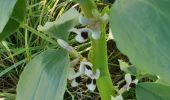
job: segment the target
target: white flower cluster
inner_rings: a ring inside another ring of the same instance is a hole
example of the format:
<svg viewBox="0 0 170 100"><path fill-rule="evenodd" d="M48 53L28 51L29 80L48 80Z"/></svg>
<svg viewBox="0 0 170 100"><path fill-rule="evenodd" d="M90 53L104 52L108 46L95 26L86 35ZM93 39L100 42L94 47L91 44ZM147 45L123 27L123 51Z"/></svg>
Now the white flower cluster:
<svg viewBox="0 0 170 100"><path fill-rule="evenodd" d="M78 62L79 64L79 60L82 58L78 58L81 56L75 56L77 57L76 59L72 61L70 65L71 65L68 78L70 80L72 80L71 85L73 87L79 86L77 85L81 82L81 78L83 78L80 76L84 76L88 77L86 84L86 87L89 89L87 90L94 91L96 87L96 79L98 79L100 75L100 70L98 69L96 69L95 74L92 69L93 65L85 59L84 59L80 62L79 71L77 72L74 71L74 67ZM80 55L76 50L65 41L61 39L58 39L57 41L60 46L71 54L78 55Z"/></svg>
<svg viewBox="0 0 170 100"><path fill-rule="evenodd" d="M78 86L81 81L82 76L86 76L87 80L86 82L86 86L90 91L94 91L96 87L96 80L99 78L100 74L100 70L98 69L97 68L94 72L92 69L93 65L85 59L80 62L80 64L78 72L75 72L73 66L77 64L82 57L76 50L65 41L61 39L58 39L57 41L60 46L68 52L76 57L76 60L73 61L72 67L70 67L70 70L68 78L70 80L72 80L71 85L73 87L74 87ZM99 14L94 14L94 17L89 19L88 19L81 15L79 18L79 21L80 23L84 28L77 29L78 28L72 28L68 31L71 32L73 32L77 34L75 38L76 41L80 43L86 42L88 39L89 38L95 39L96 40L100 38L101 33L100 24L102 23L106 23L108 20L108 15L106 14L102 15L104 16L97 15ZM87 28L84 27L89 27Z"/></svg>
<svg viewBox="0 0 170 100"><path fill-rule="evenodd" d="M95 74L92 70L92 66L93 66L89 61L88 63L85 59L84 61L81 61L80 64L78 72L76 72L74 71L74 67L70 67L70 70L68 78L70 80L72 80L71 85L73 87L74 87L78 86L81 81L82 76L86 76L88 78L86 82L86 87L89 89L87 90L94 91L96 87L96 79L98 79L100 75L100 70L98 69L97 68Z"/></svg>

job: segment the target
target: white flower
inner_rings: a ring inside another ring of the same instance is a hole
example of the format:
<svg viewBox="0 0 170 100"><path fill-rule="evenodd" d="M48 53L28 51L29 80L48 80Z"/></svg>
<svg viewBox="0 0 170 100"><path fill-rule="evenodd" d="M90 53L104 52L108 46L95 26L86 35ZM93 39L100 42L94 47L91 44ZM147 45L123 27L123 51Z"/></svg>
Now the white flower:
<svg viewBox="0 0 170 100"><path fill-rule="evenodd" d="M87 84L86 85L88 89L88 90L93 91L95 90L96 86L96 79L98 79L100 75L100 70L98 69L97 68L95 74L92 70L92 66L93 66L90 62L84 61L83 60L80 64L79 71L81 74L86 74L84 75L88 76Z"/></svg>
<svg viewBox="0 0 170 100"><path fill-rule="evenodd" d="M123 99L122 95L119 95L115 97L111 96L111 100L123 100Z"/></svg>
<svg viewBox="0 0 170 100"><path fill-rule="evenodd" d="M108 16L109 15L105 14L102 16L101 16L97 14L96 15L95 13L94 18L86 19L88 18L86 18L81 15L79 18L80 25L81 23L84 27L84 25L88 25L90 29L91 28L93 30L92 33L92 38L96 40L100 38L101 34L100 24L103 23L109 22L108 21Z"/></svg>
<svg viewBox="0 0 170 100"><path fill-rule="evenodd" d="M75 40L79 42L80 43L86 42L87 41L89 36L91 35L92 31L91 29L87 28L75 29L77 28L72 28L68 31L71 32L73 32L77 34L75 38Z"/></svg>
<svg viewBox="0 0 170 100"><path fill-rule="evenodd" d="M132 81L131 75L128 73L129 74L125 74L125 78L126 84L127 85L123 86L127 88L127 91L131 88L129 87Z"/></svg>
<svg viewBox="0 0 170 100"><path fill-rule="evenodd" d="M88 78L86 85L86 86L88 89L89 90L93 92L95 90L96 86L96 79L94 79Z"/></svg>
<svg viewBox="0 0 170 100"><path fill-rule="evenodd" d="M92 79L98 79L100 75L100 70L98 69L97 68L95 74L92 70L92 66L93 66L90 62L84 61L83 61L80 63L79 72L86 75Z"/></svg>
<svg viewBox="0 0 170 100"><path fill-rule="evenodd" d="M76 58L81 58L82 56L71 46L65 41L61 39L58 39L57 41L60 47L61 47L67 51L69 53Z"/></svg>
<svg viewBox="0 0 170 100"><path fill-rule="evenodd" d="M120 94L124 93L126 91L130 91L128 90L132 87L129 85L133 84L137 85L138 83L138 79L136 79L132 80L132 78L130 74L128 73L124 75L126 76L124 77L126 82L126 84L117 92Z"/></svg>
<svg viewBox="0 0 170 100"><path fill-rule="evenodd" d="M96 87L96 79L98 79L100 75L100 70L98 69L97 68L95 72L92 71L92 65L93 67L92 63L91 63L87 61L85 60L87 59L83 59L83 60L80 64L79 71L77 73L75 72L73 67L70 67L70 69L68 79L71 80L72 80L71 85L73 87L79 86L77 85L80 83L81 79L81 75L86 75L88 78L86 85L86 87L89 89L87 90L94 91ZM76 59L75 60L77 63Z"/></svg>

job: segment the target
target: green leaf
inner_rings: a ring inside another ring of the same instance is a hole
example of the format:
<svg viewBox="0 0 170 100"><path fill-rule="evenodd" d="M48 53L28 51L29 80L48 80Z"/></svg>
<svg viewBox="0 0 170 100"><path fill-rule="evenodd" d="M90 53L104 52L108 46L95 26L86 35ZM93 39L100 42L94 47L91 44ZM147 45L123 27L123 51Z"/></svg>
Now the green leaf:
<svg viewBox="0 0 170 100"><path fill-rule="evenodd" d="M21 75L17 88L17 95L16 100L63 100L63 96L66 88L67 79L69 67L69 59L68 54L64 51L59 49L57 50L48 50L35 57L26 67Z"/></svg>
<svg viewBox="0 0 170 100"><path fill-rule="evenodd" d="M79 20L79 13L76 9L72 8L70 9L61 16L60 18L56 19L56 21L52 22L47 22L44 26L44 27L41 26L37 29L41 31L42 31L47 34L54 36L56 39L61 38L59 39L67 40L69 35L69 29L70 29L75 26L79 24L78 18Z"/></svg>
<svg viewBox="0 0 170 100"><path fill-rule="evenodd" d="M24 19L26 12L26 1L24 0L0 0L0 42L3 39L7 38L9 36L13 33L14 33L17 28L18 28L20 24Z"/></svg>
<svg viewBox="0 0 170 100"><path fill-rule="evenodd" d="M12 14L13 9L17 1L18 0L11 0L13 1L9 0L7 0L3 1L5 0L0 0L0 34L2 32L5 26L10 18L10 17Z"/></svg>
<svg viewBox="0 0 170 100"><path fill-rule="evenodd" d="M112 32L114 36L119 49L130 58L130 60L133 64L135 66L144 73L148 73L160 76L161 82L170 84L170 79L169 75L170 69L170 51L169 53L170 47L169 43L170 41L170 15L169 11L170 7L170 1L168 0L118 0L115 5L111 8L111 15L110 19Z"/></svg>
<svg viewBox="0 0 170 100"><path fill-rule="evenodd" d="M169 96L170 86L162 85L158 83L140 83L139 85L138 83L136 90L137 100L170 100L170 94Z"/></svg>

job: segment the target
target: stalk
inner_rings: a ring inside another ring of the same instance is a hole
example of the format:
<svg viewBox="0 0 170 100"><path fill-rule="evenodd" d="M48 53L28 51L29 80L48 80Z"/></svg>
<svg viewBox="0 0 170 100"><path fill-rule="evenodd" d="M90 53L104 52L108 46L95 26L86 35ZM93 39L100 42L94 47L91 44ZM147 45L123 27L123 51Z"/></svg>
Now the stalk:
<svg viewBox="0 0 170 100"><path fill-rule="evenodd" d="M115 92L110 75L108 67L108 61L107 52L106 37L106 33L105 26L107 26L103 24L99 27L101 27L101 35L100 39L96 40L93 40L92 38L91 47L91 48L89 56L90 61L93 63L93 70L100 69L100 76L98 80L97 78L97 85L100 95L102 99L103 100L111 100L111 96L114 96L115 94ZM79 3L82 10L84 14L87 18L92 18L93 16L92 11L98 11L96 6L93 0L74 0L77 1Z"/></svg>

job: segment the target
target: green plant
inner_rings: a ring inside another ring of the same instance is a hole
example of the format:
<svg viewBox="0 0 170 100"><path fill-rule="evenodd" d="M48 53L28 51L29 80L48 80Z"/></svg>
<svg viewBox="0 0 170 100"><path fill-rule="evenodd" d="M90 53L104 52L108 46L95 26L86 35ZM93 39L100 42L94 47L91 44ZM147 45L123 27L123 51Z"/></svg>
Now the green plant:
<svg viewBox="0 0 170 100"><path fill-rule="evenodd" d="M5 2L1 0L0 5L6 5L10 2L10 6L5 13L4 10L7 7L1 6L2 10L0 17L1 20L0 25L0 40L4 39L10 35L19 26L32 32L56 46L54 48L50 47L39 54L31 60L28 49L27 52L26 50L29 61L21 75L17 88L16 100L62 100L66 89L67 79L72 80L71 85L74 87L78 85L80 78L84 78L87 81L86 86L90 91L94 91L96 87L96 82L102 100L122 100L125 92L130 90L134 86L136 86L136 96L138 100L163 100L161 99L169 100L170 98L168 92L170 91L169 70L170 72L169 63L169 46L168 42L170 37L169 32L169 28L170 24L169 20L170 16L169 12L170 6L169 8L170 1L166 0L117 0L110 10L107 6L101 11L98 10L94 0L73 0L70 2L78 3L81 9L81 13L74 8L69 9L54 21L52 22L47 21L44 26L41 26L43 13L41 16L37 31L23 23L26 9L26 4L24 0L15 0L11 2L7 0ZM119 50L123 53L127 55L133 65L130 65L119 59L120 68L126 73L124 79L126 83L119 89L113 85L108 68L108 60L106 40L106 34L108 21ZM70 45L69 37L71 32L76 33L75 39L72 41L82 43L90 40L91 46L88 54L88 58L84 57ZM143 82L142 78L150 78L153 82ZM74 66L79 64L79 68L77 74L74 70ZM3 75L11 69L7 69L0 74ZM19 7L23 8L20 13L15 13L18 12ZM18 62L18 64L25 62L26 60ZM26 48L28 48L28 44L26 43ZM134 79L131 77L133 76L137 77ZM46 7L42 9L45 11ZM58 1L54 2L58 4ZM15 66L11 66L13 69ZM42 31L45 35L41 33Z"/></svg>

